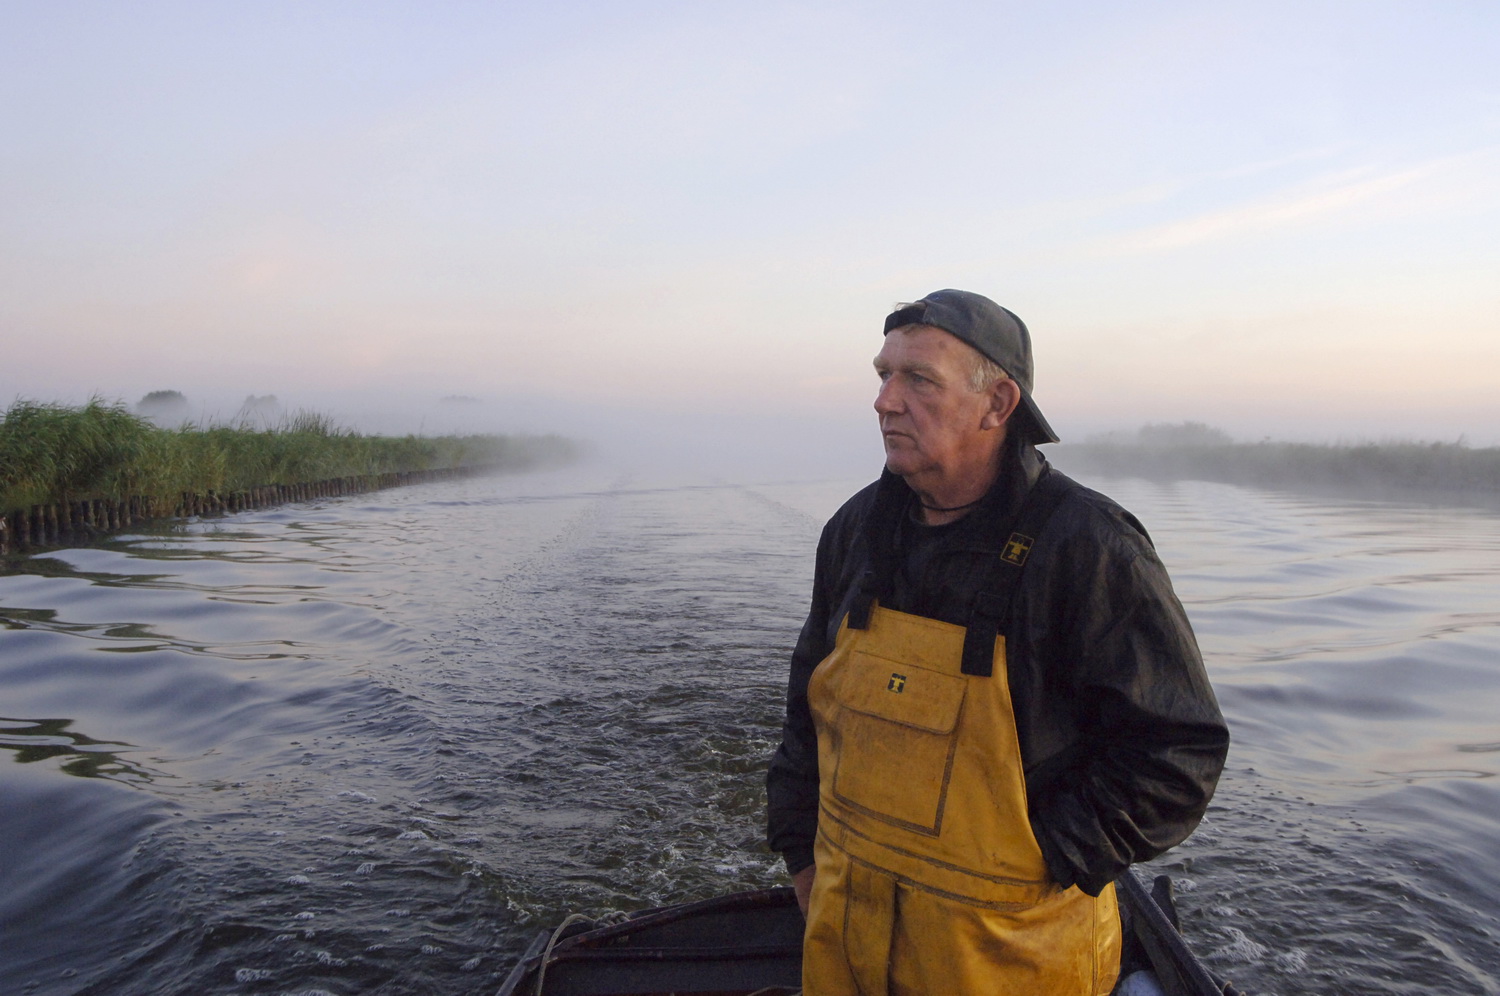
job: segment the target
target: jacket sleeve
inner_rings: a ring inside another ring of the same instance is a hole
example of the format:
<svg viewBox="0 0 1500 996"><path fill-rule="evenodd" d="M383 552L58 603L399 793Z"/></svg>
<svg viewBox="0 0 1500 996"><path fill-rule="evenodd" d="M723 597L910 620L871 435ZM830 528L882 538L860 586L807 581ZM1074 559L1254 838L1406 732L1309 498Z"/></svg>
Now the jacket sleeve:
<svg viewBox="0 0 1500 996"><path fill-rule="evenodd" d="M819 776L816 734L808 702L808 684L813 671L830 651L828 636L834 603L832 553L835 524L831 521L824 529L818 546L812 603L791 659L782 742L771 759L767 777L768 813L768 846L783 855L788 871L793 874L813 863L813 844L817 827Z"/></svg>
<svg viewBox="0 0 1500 996"><path fill-rule="evenodd" d="M1229 737L1186 615L1145 532L1125 512L1116 517L1090 507L1083 512L1095 528L1075 532L1059 549L1059 565L1041 596L1061 625L1048 631L1052 660L1063 664L1045 678L1072 713L1073 742L1028 777L1033 827L1050 870L1063 887L1074 884L1095 896L1131 863L1153 858L1186 838L1202 819L1225 760Z"/></svg>

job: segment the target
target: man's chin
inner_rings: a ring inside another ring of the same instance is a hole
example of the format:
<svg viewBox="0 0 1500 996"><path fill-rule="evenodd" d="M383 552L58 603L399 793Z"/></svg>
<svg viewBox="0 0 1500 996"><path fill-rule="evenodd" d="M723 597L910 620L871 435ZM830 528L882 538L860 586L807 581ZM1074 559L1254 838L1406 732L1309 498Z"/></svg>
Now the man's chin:
<svg viewBox="0 0 1500 996"><path fill-rule="evenodd" d="M888 471L899 476L905 476L913 471L915 462L910 454L887 452L885 466Z"/></svg>

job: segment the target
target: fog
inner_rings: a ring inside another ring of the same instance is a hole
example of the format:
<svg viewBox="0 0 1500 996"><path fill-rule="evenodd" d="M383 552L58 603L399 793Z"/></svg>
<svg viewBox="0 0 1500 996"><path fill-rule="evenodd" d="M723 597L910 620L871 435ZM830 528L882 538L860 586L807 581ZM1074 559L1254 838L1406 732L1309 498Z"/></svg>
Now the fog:
<svg viewBox="0 0 1500 996"><path fill-rule="evenodd" d="M586 459L617 473L711 480L807 480L878 474L883 457L874 410L810 414L719 412L667 407L636 409L538 396L511 395L491 400L469 395L401 396L342 393L269 392L239 396L171 389L120 402L160 426L227 424L272 429L300 410L328 414L340 427L367 434L433 436L479 434L560 435L584 444Z"/></svg>
<svg viewBox="0 0 1500 996"><path fill-rule="evenodd" d="M557 434L582 443L583 459L603 472L638 481L751 482L873 479L884 462L876 417L869 401L794 410L769 406L765 412L720 411L688 405L639 407L512 393L491 398L456 394L267 391L242 395L159 388L125 405L161 426L227 424L274 429L301 410L328 415L339 427L375 435ZM1064 440L1045 449L1055 465L1088 481L1126 476L1166 479L1195 479L1274 487L1471 498L1500 490L1500 454L1486 438L1415 436L1396 431L1333 432L1312 423L1293 424L1285 435L1271 436L1263 423L1232 432L1232 424L1201 421L1114 423L1049 414Z"/></svg>

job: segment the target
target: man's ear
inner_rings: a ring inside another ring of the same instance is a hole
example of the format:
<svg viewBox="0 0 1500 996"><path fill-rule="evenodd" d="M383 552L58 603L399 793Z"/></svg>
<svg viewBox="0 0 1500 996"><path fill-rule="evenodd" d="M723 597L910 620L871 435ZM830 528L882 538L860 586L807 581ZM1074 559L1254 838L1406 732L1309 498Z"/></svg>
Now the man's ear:
<svg viewBox="0 0 1500 996"><path fill-rule="evenodd" d="M1005 424L1020 403L1020 388L1012 378L1003 377L990 390L990 408L982 418L981 427L987 429L996 429Z"/></svg>

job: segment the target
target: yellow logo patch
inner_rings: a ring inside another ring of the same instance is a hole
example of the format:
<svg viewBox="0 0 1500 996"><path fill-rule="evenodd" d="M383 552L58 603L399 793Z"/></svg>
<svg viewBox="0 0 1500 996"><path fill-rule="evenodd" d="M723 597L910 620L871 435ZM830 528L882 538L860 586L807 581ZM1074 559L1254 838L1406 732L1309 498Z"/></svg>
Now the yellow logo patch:
<svg viewBox="0 0 1500 996"><path fill-rule="evenodd" d="M1012 533L1001 554L1001 559L1016 566L1024 565L1034 542L1032 538L1019 533Z"/></svg>
<svg viewBox="0 0 1500 996"><path fill-rule="evenodd" d="M893 672L890 677L886 690L895 693L903 693L907 679L906 675Z"/></svg>

